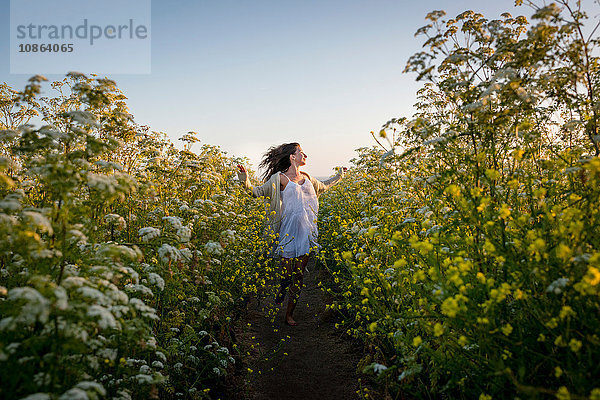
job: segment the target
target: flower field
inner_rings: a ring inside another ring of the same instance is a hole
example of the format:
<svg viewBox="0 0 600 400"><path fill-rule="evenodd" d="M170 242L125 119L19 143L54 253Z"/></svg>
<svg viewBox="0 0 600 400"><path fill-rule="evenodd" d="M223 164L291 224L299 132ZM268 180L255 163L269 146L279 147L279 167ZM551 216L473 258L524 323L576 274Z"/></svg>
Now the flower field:
<svg viewBox="0 0 600 400"><path fill-rule="evenodd" d="M402 392L417 398L600 398L600 214L600 161L598 149L598 97L591 92L598 87L598 58L586 58L586 48L597 44L582 41L576 28L582 23L581 14L561 14L557 6L538 9L531 27L524 17L489 21L470 11L444 22L442 12L430 13L430 24L421 30L428 36L425 46L429 51L413 56L407 67L429 81L421 91L416 119L396 118L385 124L379 135L380 149L361 149L349 177L331 191L322 205L321 238L328 245L324 258L335 279L325 287L338 298L332 306L345 319L341 328L369 343L373 353L363 358L363 367L374 374L392 399Z"/></svg>
<svg viewBox="0 0 600 400"><path fill-rule="evenodd" d="M379 146L359 149L347 176L320 198L320 261L331 275L321 285L335 300L329 307L339 315L338 329L363 341L367 348L359 367L374 378L381 398L519 398L600 399L600 119L598 39L584 32L586 13L563 2L558 5L535 7L531 21L505 13L500 20L488 20L473 11L445 20L443 12L432 12L420 33L426 37L423 51L411 57L405 69L424 81L414 118L391 118L373 138ZM234 177L237 163L248 163L205 143L197 153L190 149L198 140L194 132L185 133L179 150L163 134L134 123L121 92L113 81L72 73L51 84L54 97L40 97L42 76L35 76L21 93L3 84L0 91L0 398L37 400L56 399L188 399L219 398L225 379L245 357L231 333L250 296L267 297L277 291L278 270L266 256L267 243L262 235L265 210L262 200L252 198ZM38 127L28 124L35 116L44 122Z"/></svg>
<svg viewBox="0 0 600 400"><path fill-rule="evenodd" d="M178 150L163 135L133 124L114 82L73 74L52 85L60 94L68 88L74 95L35 99L41 77L36 77L22 94L3 86L3 97L10 101L5 123L9 129L1 130L0 247L0 397L37 399L128 398L209 398L239 358L230 336L231 326L248 295L265 289L266 264L262 254L261 226L264 213L260 202L250 198L233 178L236 160L211 145L204 145L198 155L188 149L197 140L192 132L183 136L184 150ZM48 123L40 128L25 125L11 127L8 123L38 112Z"/></svg>

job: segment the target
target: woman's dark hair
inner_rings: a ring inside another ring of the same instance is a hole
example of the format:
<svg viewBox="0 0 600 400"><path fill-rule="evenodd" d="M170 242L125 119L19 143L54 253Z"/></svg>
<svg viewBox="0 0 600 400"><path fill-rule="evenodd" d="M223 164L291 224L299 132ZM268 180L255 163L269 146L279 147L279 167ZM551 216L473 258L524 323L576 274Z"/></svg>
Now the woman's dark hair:
<svg viewBox="0 0 600 400"><path fill-rule="evenodd" d="M263 175L263 180L266 181L276 172L282 172L288 169L291 165L289 156L295 153L299 144L297 143L289 143L276 146L274 146L268 149L259 165L260 169L265 167L266 171Z"/></svg>

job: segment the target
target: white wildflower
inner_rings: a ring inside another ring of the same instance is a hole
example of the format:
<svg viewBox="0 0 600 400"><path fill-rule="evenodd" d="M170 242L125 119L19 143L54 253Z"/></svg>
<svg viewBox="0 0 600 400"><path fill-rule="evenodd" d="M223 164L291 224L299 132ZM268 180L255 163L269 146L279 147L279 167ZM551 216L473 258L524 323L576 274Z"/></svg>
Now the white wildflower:
<svg viewBox="0 0 600 400"><path fill-rule="evenodd" d="M133 249L129 247L122 245L109 244L105 244L100 246L96 251L96 255L101 258L105 258L113 260L116 259L127 259L133 261L135 261L141 258L141 253L139 249L135 248Z"/></svg>
<svg viewBox="0 0 600 400"><path fill-rule="evenodd" d="M112 177L106 175L93 173L94 172L88 172L86 176L87 180L87 183L89 187L104 193L112 194L116 191L115 187L115 183Z"/></svg>
<svg viewBox="0 0 600 400"><path fill-rule="evenodd" d="M155 349L157 345L157 342L155 337L151 336L152 337L149 337L146 344L148 345L148 347Z"/></svg>
<svg viewBox="0 0 600 400"><path fill-rule="evenodd" d="M71 389L70 389L59 397L59 400L89 400L89 398L86 391L83 390L79 388L73 388Z"/></svg>
<svg viewBox="0 0 600 400"><path fill-rule="evenodd" d="M187 242L190 240L192 233L191 228L187 226L183 226L179 228L178 228L176 233L179 238L180 242Z"/></svg>
<svg viewBox="0 0 600 400"><path fill-rule="evenodd" d="M72 229L67 232L67 238L70 242L79 244L83 244L87 243L87 238L85 234L80 231L76 229Z"/></svg>
<svg viewBox="0 0 600 400"><path fill-rule="evenodd" d="M192 253L192 251L188 248L187 247L185 248L179 249L180 255L186 260L191 260L193 256Z"/></svg>
<svg viewBox="0 0 600 400"><path fill-rule="evenodd" d="M62 256L62 252L56 249L43 249L39 250L40 249L30 252L30 256L33 258L38 259L58 257Z"/></svg>
<svg viewBox="0 0 600 400"><path fill-rule="evenodd" d="M8 212L15 211L19 210L21 208L21 204L20 199L10 195L9 195L4 198L4 199L0 201L0 209L3 209Z"/></svg>
<svg viewBox="0 0 600 400"><path fill-rule="evenodd" d="M567 278L559 278L551 283L546 289L546 293L551 293L560 294L564 288L565 288L569 281L569 279Z"/></svg>
<svg viewBox="0 0 600 400"><path fill-rule="evenodd" d="M79 388L88 391L94 391L101 396L105 396L106 395L106 391L102 385L96 382L92 381L82 381L75 385L76 388Z"/></svg>
<svg viewBox="0 0 600 400"><path fill-rule="evenodd" d="M78 110L66 112L62 115L69 117L71 117L74 121L84 125L99 126L96 116L90 112Z"/></svg>
<svg viewBox="0 0 600 400"><path fill-rule="evenodd" d="M150 384L153 382L153 378L149 375L143 374L139 374L135 376L135 378L138 384Z"/></svg>
<svg viewBox="0 0 600 400"><path fill-rule="evenodd" d="M427 146L428 145L436 144L441 143L445 143L447 140L447 138L442 136L438 137L435 137L426 141L423 142L423 145Z"/></svg>
<svg viewBox="0 0 600 400"><path fill-rule="evenodd" d="M52 235L53 231L52 225L50 221L46 217L40 213L31 211L25 211L21 214L23 215L23 219L40 230L42 232L49 233L47 234Z"/></svg>
<svg viewBox="0 0 600 400"><path fill-rule="evenodd" d="M220 243L214 241L210 241L206 243L204 247L207 253L212 255L216 255L217 256L222 254L223 253L223 249Z"/></svg>
<svg viewBox="0 0 600 400"><path fill-rule="evenodd" d="M155 353L158 358L163 362L166 362L167 360L166 356L162 352L158 351Z"/></svg>
<svg viewBox="0 0 600 400"><path fill-rule="evenodd" d="M54 303L55 307L60 310L64 310L68 308L68 298L66 290L63 287L59 286L54 289L54 293L56 299Z"/></svg>
<svg viewBox="0 0 600 400"><path fill-rule="evenodd" d="M94 301L92 302L103 304L107 304L107 299L105 295L100 291L96 289L86 286L85 286L78 288L77 291L79 293L84 297L88 298L89 299Z"/></svg>
<svg viewBox="0 0 600 400"><path fill-rule="evenodd" d="M484 105L484 102L482 101L475 101L477 102L470 103L463 106L462 109L463 111L468 112L477 110L481 109Z"/></svg>
<svg viewBox="0 0 600 400"><path fill-rule="evenodd" d="M569 167L564 170L565 173L567 174L580 171L582 169L579 167L574 166L576 167Z"/></svg>
<svg viewBox="0 0 600 400"><path fill-rule="evenodd" d="M381 156L379 163L380 167L381 166L385 163L386 159L392 156L395 152L395 148L392 148Z"/></svg>
<svg viewBox="0 0 600 400"><path fill-rule="evenodd" d="M154 308L148 306L141 300L137 298L130 298L129 302L130 303L128 304L141 313L143 317L149 318L154 320L159 319Z"/></svg>
<svg viewBox="0 0 600 400"><path fill-rule="evenodd" d="M21 343L15 342L13 342L6 346L5 350L10 354L14 354L21 345Z"/></svg>
<svg viewBox="0 0 600 400"><path fill-rule="evenodd" d="M51 377L49 373L45 372L39 372L34 375L33 378L34 383L39 387L43 386L50 385L51 379ZM37 394L41 394L43 393L39 393Z"/></svg>
<svg viewBox="0 0 600 400"><path fill-rule="evenodd" d="M121 216L117 214L107 214L104 218L105 221L110 225L114 225L117 230L121 230L125 229L127 224L126 223L125 219Z"/></svg>
<svg viewBox="0 0 600 400"><path fill-rule="evenodd" d="M152 227L146 227L139 229L138 234L141 238L142 242L147 242L155 238L160 236L161 232L160 229L159 229Z"/></svg>
<svg viewBox="0 0 600 400"><path fill-rule="evenodd" d="M151 289L144 285L140 284L130 284L132 283L125 285L125 289L129 292L135 293L139 295L153 297L153 293Z"/></svg>
<svg viewBox="0 0 600 400"><path fill-rule="evenodd" d="M116 360L118 354L118 350L113 348L103 348L98 351L98 356L107 359L114 361Z"/></svg>
<svg viewBox="0 0 600 400"><path fill-rule="evenodd" d="M39 392L41 393L38 393L32 394L20 399L21 400L51 400L51 398L49 394ZM37 385L40 386L42 385Z"/></svg>
<svg viewBox="0 0 600 400"><path fill-rule="evenodd" d="M113 169L118 171L122 171L123 170L123 166L121 164L113 162L103 160L99 160L95 162L95 165L97 165L102 168L107 169Z"/></svg>
<svg viewBox="0 0 600 400"><path fill-rule="evenodd" d="M176 261L180 259L181 258L178 249L170 245L165 243L158 250L159 256L163 262L167 263L170 261Z"/></svg>
<svg viewBox="0 0 600 400"><path fill-rule="evenodd" d="M377 363L376 363L372 364L372 365L374 373L378 374L387 369L387 366Z"/></svg>
<svg viewBox="0 0 600 400"><path fill-rule="evenodd" d="M180 218L176 216L165 216L167 217L163 217L162 219L167 221L173 228L174 229L179 229L183 226L182 223L181 218Z"/></svg>
<svg viewBox="0 0 600 400"><path fill-rule="evenodd" d="M98 317L98 324L101 329L105 329L110 328L115 329L119 329L119 326L115 318L111 312L106 308L97 304L93 304L88 308L87 315L91 317Z"/></svg>
<svg viewBox="0 0 600 400"><path fill-rule="evenodd" d="M130 267L120 266L118 266L115 270L122 273L127 276L129 276L133 283L139 283L139 275L137 271Z"/></svg>
<svg viewBox="0 0 600 400"><path fill-rule="evenodd" d="M151 284L156 286L160 291L164 290L165 285L165 281L164 280L159 274L152 272L148 274L148 279L150 283Z"/></svg>
<svg viewBox="0 0 600 400"><path fill-rule="evenodd" d="M77 276L68 276L70 277L65 278L61 284L64 287L68 289L75 287L80 287L87 283L87 281L85 278Z"/></svg>
<svg viewBox="0 0 600 400"><path fill-rule="evenodd" d="M7 300L16 302L25 300L25 303L21 306L20 313L13 319L11 317L11 325L20 324L31 325L38 321L45 323L48 319L50 311L49 307L51 302L35 289L30 287L18 287L11 289L8 293ZM5 317L0 323L0 331L4 328L3 323L6 319Z"/></svg>
<svg viewBox="0 0 600 400"><path fill-rule="evenodd" d="M233 230L228 229L222 232L221 233L221 237L224 241L225 243L229 244L235 241L236 237L235 234L237 233Z"/></svg>
<svg viewBox="0 0 600 400"><path fill-rule="evenodd" d="M121 390L117 392L117 397L113 397L113 400L132 400L131 395L127 392L125 390Z"/></svg>

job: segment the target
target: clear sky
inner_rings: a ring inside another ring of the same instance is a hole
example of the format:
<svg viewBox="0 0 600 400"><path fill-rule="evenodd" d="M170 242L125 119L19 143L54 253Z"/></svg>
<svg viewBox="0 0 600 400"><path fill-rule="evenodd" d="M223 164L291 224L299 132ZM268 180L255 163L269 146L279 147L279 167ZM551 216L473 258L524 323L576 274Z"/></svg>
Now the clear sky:
<svg viewBox="0 0 600 400"><path fill-rule="evenodd" d="M368 132L378 131L382 124L393 117L410 116L418 87L413 74L402 74L407 59L421 47L422 37L414 38L414 32L425 23L424 17L429 11L442 9L452 16L469 9L483 13L488 18L498 17L503 11L530 16L531 9L523 7L515 8L510 0L487 1L465 0L450 1L430 0L414 1L368 0L307 0L201 1L197 0L163 1L153 0L152 5L152 58L150 74L110 74L128 98L128 105L137 122L168 134L174 141L188 131L197 131L203 143L218 145L230 155L249 157L255 169L261 156L269 146L292 141L300 142L309 157L305 170L317 176L328 176L336 165L348 165L356 148L375 144ZM9 0L0 0L0 73L0 79L17 89L22 89L30 75L10 74L8 54L9 40ZM49 80L62 79L64 75L45 74Z"/></svg>

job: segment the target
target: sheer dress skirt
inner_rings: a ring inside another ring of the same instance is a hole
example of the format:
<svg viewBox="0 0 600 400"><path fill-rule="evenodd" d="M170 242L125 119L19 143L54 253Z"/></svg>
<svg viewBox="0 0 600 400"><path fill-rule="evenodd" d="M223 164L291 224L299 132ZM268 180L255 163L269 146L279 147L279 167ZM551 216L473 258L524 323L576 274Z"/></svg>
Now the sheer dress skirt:
<svg viewBox="0 0 600 400"><path fill-rule="evenodd" d="M308 254L312 251L317 251L320 247L317 241L318 235L317 225L318 201L313 186L306 177L303 184L298 184L290 180L285 188L281 193L282 203L281 213L282 217L276 251L277 254L285 258L292 258L302 256Z"/></svg>

